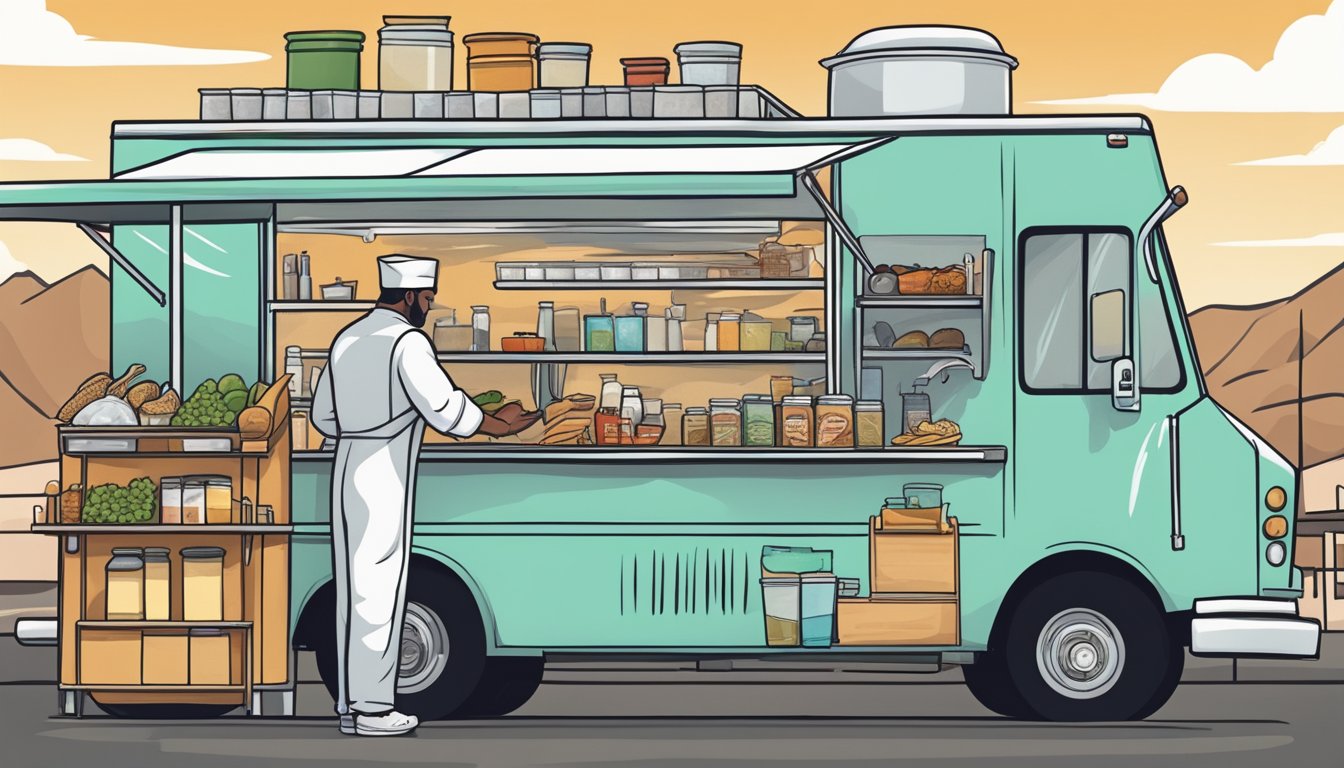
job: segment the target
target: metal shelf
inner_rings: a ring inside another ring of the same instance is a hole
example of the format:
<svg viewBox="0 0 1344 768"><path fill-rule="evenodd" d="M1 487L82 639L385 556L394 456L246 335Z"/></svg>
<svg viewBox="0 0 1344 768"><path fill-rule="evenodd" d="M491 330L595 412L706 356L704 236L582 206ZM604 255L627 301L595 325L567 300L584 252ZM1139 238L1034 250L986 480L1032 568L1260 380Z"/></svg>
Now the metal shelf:
<svg viewBox="0 0 1344 768"><path fill-rule="evenodd" d="M267 304L268 312L342 312L365 311L373 309L377 303L372 301L334 301L310 300L308 301L272 301Z"/></svg>
<svg viewBox="0 0 1344 768"><path fill-rule="evenodd" d="M121 523L99 524L71 523L69 524L35 524L31 526L31 532L41 534L57 535L74 534L175 534L212 535L275 535L293 533L293 525L275 524L148 524Z"/></svg>
<svg viewBox="0 0 1344 768"><path fill-rule="evenodd" d="M903 349L881 349L864 347L862 351L862 360L869 361L934 360L947 359L956 359L972 361L973 356L968 348L953 350L915 348Z"/></svg>
<svg viewBox="0 0 1344 768"><path fill-rule="evenodd" d="M912 296L860 296L857 300L857 307L869 309L979 309L983 307L983 297L978 295L940 295Z"/></svg>
<svg viewBox="0 0 1344 768"><path fill-rule="evenodd" d="M552 291L575 290L583 291L598 290L614 291L625 290L740 290L783 291L824 290L824 279L810 278L806 279L703 279L681 280L561 280L557 281L539 280L501 280L493 282L496 290L543 290Z"/></svg>
<svg viewBox="0 0 1344 768"><path fill-rule="evenodd" d="M437 357L440 362L479 364L648 364L824 364L826 360L825 352L663 352L641 353L574 352L509 353L493 352L439 352ZM327 350L304 350L299 355L304 359L326 359L329 354Z"/></svg>

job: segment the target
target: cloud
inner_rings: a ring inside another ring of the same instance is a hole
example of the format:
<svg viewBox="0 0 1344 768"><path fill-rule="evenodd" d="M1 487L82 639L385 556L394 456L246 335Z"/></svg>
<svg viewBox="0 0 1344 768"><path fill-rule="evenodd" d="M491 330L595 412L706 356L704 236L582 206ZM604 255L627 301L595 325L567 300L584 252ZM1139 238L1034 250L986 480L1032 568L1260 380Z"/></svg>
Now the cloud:
<svg viewBox="0 0 1344 768"><path fill-rule="evenodd" d="M1308 237L1297 238L1237 241L1218 242L1211 245L1222 247L1255 248L1300 248L1323 247L1344 247L1344 232L1320 234Z"/></svg>
<svg viewBox="0 0 1344 768"><path fill-rule="evenodd" d="M1344 165L1344 126L1340 126L1332 131L1324 141L1320 142L1311 150L1304 154L1282 156L1242 162L1235 165L1258 166L1325 166Z"/></svg>
<svg viewBox="0 0 1344 768"><path fill-rule="evenodd" d="M57 152L47 145L35 140L23 138L0 138L0 161L21 161L44 162L73 161L86 161L87 159L79 156Z"/></svg>
<svg viewBox="0 0 1344 768"><path fill-rule="evenodd" d="M1258 70L1237 57L1221 53L1203 54L1178 66L1155 93L1127 93L1038 102L1057 105L1095 104L1135 105L1165 111L1221 112L1344 112L1344 0L1335 0L1323 15L1309 15L1296 20L1280 36L1272 59ZM1235 5L1229 5L1226 12L1235 13Z"/></svg>
<svg viewBox="0 0 1344 768"><path fill-rule="evenodd" d="M87 35L78 34L70 23L58 14L47 10L45 0L0 0L0 65L21 66L145 66L168 65L215 65L245 63L268 60L269 54L249 51L193 48L135 42L97 40Z"/></svg>
<svg viewBox="0 0 1344 768"><path fill-rule="evenodd" d="M0 241L0 283L2 283L15 274L29 269L27 264L14 258L3 241Z"/></svg>

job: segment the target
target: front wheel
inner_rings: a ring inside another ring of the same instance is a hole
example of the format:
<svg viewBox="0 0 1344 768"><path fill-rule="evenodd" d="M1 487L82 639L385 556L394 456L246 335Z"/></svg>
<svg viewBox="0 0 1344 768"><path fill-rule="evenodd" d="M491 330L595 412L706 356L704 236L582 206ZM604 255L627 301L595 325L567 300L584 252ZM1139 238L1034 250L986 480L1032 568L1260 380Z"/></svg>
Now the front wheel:
<svg viewBox="0 0 1344 768"><path fill-rule="evenodd" d="M1025 596L1010 619L1002 652L1008 680L1030 713L1041 719L1055 721L1118 721L1144 718L1164 704L1179 680L1179 669L1172 669L1183 659L1167 627L1164 614L1148 595L1126 579L1106 573L1089 572L1062 575L1042 583Z"/></svg>

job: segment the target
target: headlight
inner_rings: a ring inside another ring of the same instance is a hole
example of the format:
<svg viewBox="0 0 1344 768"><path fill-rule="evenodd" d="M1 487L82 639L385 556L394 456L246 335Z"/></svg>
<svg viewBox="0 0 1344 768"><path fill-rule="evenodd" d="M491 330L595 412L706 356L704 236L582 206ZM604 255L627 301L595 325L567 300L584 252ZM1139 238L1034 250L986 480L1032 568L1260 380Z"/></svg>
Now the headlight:
<svg viewBox="0 0 1344 768"><path fill-rule="evenodd" d="M1268 563L1273 566L1280 566L1286 561L1286 547L1282 541L1276 541L1269 544L1265 551L1265 556Z"/></svg>
<svg viewBox="0 0 1344 768"><path fill-rule="evenodd" d="M1285 507L1287 499L1286 492L1282 487L1274 486L1269 489L1265 497L1265 503L1269 510L1276 512L1280 511Z"/></svg>
<svg viewBox="0 0 1344 768"><path fill-rule="evenodd" d="M1288 527L1288 522L1285 516L1279 515L1275 515L1267 518L1264 523L1262 529L1265 536L1270 539L1280 539L1287 535Z"/></svg>

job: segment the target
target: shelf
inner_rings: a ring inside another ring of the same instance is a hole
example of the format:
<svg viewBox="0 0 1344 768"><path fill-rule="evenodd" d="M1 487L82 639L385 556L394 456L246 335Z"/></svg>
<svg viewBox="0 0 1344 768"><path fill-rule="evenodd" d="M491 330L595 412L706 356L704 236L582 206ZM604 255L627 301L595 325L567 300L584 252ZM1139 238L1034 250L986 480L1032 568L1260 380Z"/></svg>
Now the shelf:
<svg viewBox="0 0 1344 768"><path fill-rule="evenodd" d="M926 296L860 296L857 300L857 307L868 309L980 309L983 305L983 297L978 295L928 295Z"/></svg>
<svg viewBox="0 0 1344 768"><path fill-rule="evenodd" d="M950 359L972 361L972 355L969 349L953 350L913 348L905 349L891 349L869 348L865 347L862 351L862 360L867 361L899 361L908 360L917 361Z"/></svg>
<svg viewBox="0 0 1344 768"><path fill-rule="evenodd" d="M373 309L377 303L371 301L341 301L331 300L281 301L270 301L267 305L269 311L274 312L342 312L365 311Z"/></svg>
<svg viewBox="0 0 1344 768"><path fill-rule="evenodd" d="M491 352L441 352L437 355L439 362L489 364L729 364L824 364L826 360L825 352L664 352L642 353L568 352L516 353ZM299 354L304 359L326 359L330 354L325 350L305 350Z"/></svg>
<svg viewBox="0 0 1344 768"><path fill-rule="evenodd" d="M496 290L544 290L553 291L576 290L582 291L599 290L615 291L628 290L736 290L787 291L824 290L824 280L819 278L799 279L711 279L665 280L563 280L557 281L535 280L502 280L493 282Z"/></svg>
<svg viewBox="0 0 1344 768"><path fill-rule="evenodd" d="M891 446L867 449L828 449L771 447L749 448L669 446L628 447L624 446L553 446L475 443L455 444L426 444L419 455L421 463L446 462L511 462L545 464L624 463L644 463L661 465L684 464L762 463L766 464L791 463L884 464L909 462L1002 463L1006 461L1007 447L992 445L918 446ZM335 457L332 449L294 452L293 458L296 463L312 461L330 462Z"/></svg>
<svg viewBox="0 0 1344 768"><path fill-rule="evenodd" d="M293 526L276 524L101 524L69 523L71 524L33 524L30 532L47 535L86 534L177 534L200 535L277 535L293 533Z"/></svg>
<svg viewBox="0 0 1344 768"><path fill-rule="evenodd" d="M60 690L100 692L155 693L169 692L188 693L205 693L246 692L249 688L245 685L203 685L183 684L177 685L147 684L117 685L90 684L86 685L59 685Z"/></svg>
<svg viewBox="0 0 1344 768"><path fill-rule="evenodd" d="M140 629L247 629L253 626L253 622L247 621L175 621L153 620L80 620L76 622L77 628L93 630L108 629L124 629L129 630Z"/></svg>

